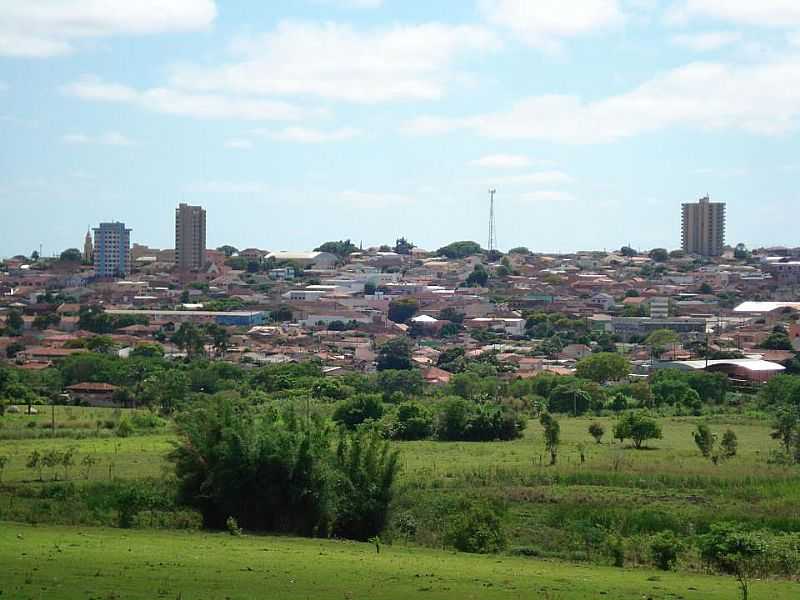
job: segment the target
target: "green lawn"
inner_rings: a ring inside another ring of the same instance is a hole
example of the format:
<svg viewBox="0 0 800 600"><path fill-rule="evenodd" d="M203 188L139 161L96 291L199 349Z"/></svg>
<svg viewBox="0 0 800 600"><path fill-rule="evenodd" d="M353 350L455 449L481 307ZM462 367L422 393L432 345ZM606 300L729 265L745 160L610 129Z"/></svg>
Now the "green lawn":
<svg viewBox="0 0 800 600"><path fill-rule="evenodd" d="M733 578L592 566L519 558L459 554L408 547L383 547L379 555L370 544L321 540L181 532L163 532L32 526L0 523L0 593L4 599L125 600L162 598L188 600L251 600L256 598L333 600L422 598L433 599L527 599L534 598L568 600L607 598L613 600L669 599L702 600L734 600L738 594ZM753 599L788 600L800 596L800 584L782 581L754 582Z"/></svg>

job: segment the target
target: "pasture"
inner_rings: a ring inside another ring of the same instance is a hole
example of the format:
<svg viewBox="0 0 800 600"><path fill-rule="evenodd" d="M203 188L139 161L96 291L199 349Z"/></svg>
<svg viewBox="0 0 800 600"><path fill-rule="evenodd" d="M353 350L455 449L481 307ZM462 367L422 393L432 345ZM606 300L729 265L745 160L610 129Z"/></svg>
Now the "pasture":
<svg viewBox="0 0 800 600"><path fill-rule="evenodd" d="M155 598L190 600L250 600L255 598L335 600L365 598L373 600L404 598L418 595L432 600L511 599L585 600L603 597L618 600L654 599L728 600L737 596L734 578L682 573L666 573L643 569L619 569L504 556L488 557L401 546L382 546L379 554L372 544L324 540L182 532L125 531L94 528L35 527L4 523L0 537L0 559L3 565L0 592L3 597L37 600L148 600ZM753 583L753 597L789 600L800 594L800 584L783 581L760 581Z"/></svg>

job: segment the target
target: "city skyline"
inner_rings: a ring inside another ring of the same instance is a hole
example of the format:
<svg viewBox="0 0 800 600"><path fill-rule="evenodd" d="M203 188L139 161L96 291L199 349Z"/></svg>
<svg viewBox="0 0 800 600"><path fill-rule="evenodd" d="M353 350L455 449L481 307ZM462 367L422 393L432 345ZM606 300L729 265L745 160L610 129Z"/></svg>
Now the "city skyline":
<svg viewBox="0 0 800 600"><path fill-rule="evenodd" d="M483 0L437 4L392 1L307 0L286 5L237 5L209 0L181 4L156 19L153 2L139 2L125 10L92 12L84 2L52 2L32 12L24 2L11 2L0 23L0 59L0 118L4 133L0 156L0 202L5 218L0 257L42 249L47 256L81 244L78 237L88 221L125 220L140 243L168 248L175 231L168 216L180 202L204 206L216 216L207 246L225 244L292 250L309 249L328 239L352 239L373 246L402 236L430 250L457 239L486 240L487 188L496 188L497 241L501 250L522 245L541 251L637 247L680 248L680 205L707 194L728 205L727 243L754 246L799 244L790 220L779 216L797 205L797 138L800 14L785 3L766 3L754 12L742 0L730 0L724 11L712 0L617 1L593 0L558 4Z"/></svg>

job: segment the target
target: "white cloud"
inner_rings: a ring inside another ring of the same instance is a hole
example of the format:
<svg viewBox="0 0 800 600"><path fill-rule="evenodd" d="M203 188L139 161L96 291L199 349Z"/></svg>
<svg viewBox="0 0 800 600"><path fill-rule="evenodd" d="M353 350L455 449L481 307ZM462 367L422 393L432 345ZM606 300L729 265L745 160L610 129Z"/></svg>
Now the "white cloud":
<svg viewBox="0 0 800 600"><path fill-rule="evenodd" d="M190 93L168 88L154 88L139 90L120 84L104 82L94 77L88 76L61 88L66 94L88 100L126 103L151 111L197 118L289 121L324 115L324 111L306 109L280 101L245 98L221 94L206 94Z"/></svg>
<svg viewBox="0 0 800 600"><path fill-rule="evenodd" d="M347 25L332 23L318 23L280 22L274 31L262 35L238 38L231 44L235 60L221 66L177 65L171 69L171 87L197 92L221 91L229 94L258 95L298 95L361 103L371 103L395 100L434 100L442 97L448 85L458 77L451 71L456 60L467 53L486 51L499 46L494 34L481 27L434 24L396 26L390 28L361 31Z"/></svg>
<svg viewBox="0 0 800 600"><path fill-rule="evenodd" d="M224 147L230 149L248 150L253 148L253 144L250 140L239 138L235 138L224 141Z"/></svg>
<svg viewBox="0 0 800 600"><path fill-rule="evenodd" d="M672 43L699 52L711 51L719 49L739 41L742 37L739 32L723 31L712 31L692 34L680 34L672 37Z"/></svg>
<svg viewBox="0 0 800 600"><path fill-rule="evenodd" d="M339 203L343 203L351 207L368 209L373 208L380 208L395 207L413 202L411 197L399 194L391 193L379 193L348 190L338 194Z"/></svg>
<svg viewBox="0 0 800 600"><path fill-rule="evenodd" d="M119 0L6 0L3 4L0 22L0 55L23 57L43 57L67 54L75 50L75 42L82 39L99 38L117 35L142 35L181 31L191 31L207 28L216 18L216 6L213 0Z"/></svg>
<svg viewBox="0 0 800 600"><path fill-rule="evenodd" d="M531 161L529 157L522 155L513 155L500 154L496 155L487 155L471 162L472 165L487 168L510 169L527 167L531 165Z"/></svg>
<svg viewBox="0 0 800 600"><path fill-rule="evenodd" d="M558 49L560 40L615 27L621 25L625 20L618 0L479 0L480 11L490 23L510 29L518 38L531 45L551 50Z"/></svg>
<svg viewBox="0 0 800 600"><path fill-rule="evenodd" d="M256 132L276 140L303 143L319 143L341 141L352 139L361 135L361 131L357 129L349 127L328 130L324 130L304 127L288 127L278 131Z"/></svg>
<svg viewBox="0 0 800 600"><path fill-rule="evenodd" d="M710 18L739 24L770 27L783 27L800 25L800 3L795 0L686 0L675 5L669 10L667 15L668 21L675 23L684 23L693 18L700 17Z"/></svg>
<svg viewBox="0 0 800 600"><path fill-rule="evenodd" d="M112 146L130 146L134 144L132 140L120 133L114 131L110 131L96 136L92 136L81 133L74 133L65 135L61 138L64 143L73 144L94 144Z"/></svg>
<svg viewBox="0 0 800 600"><path fill-rule="evenodd" d="M800 112L800 57L792 56L783 60L754 65L738 66L715 63L693 63L657 76L626 93L588 102L576 96L562 95L548 95L525 98L504 111L458 118L424 116L407 123L403 129L410 134L428 134L467 129L485 137L507 139L536 139L567 143L594 143L607 142L677 126L685 126L708 130L736 130L769 135L781 134L795 130Z"/></svg>

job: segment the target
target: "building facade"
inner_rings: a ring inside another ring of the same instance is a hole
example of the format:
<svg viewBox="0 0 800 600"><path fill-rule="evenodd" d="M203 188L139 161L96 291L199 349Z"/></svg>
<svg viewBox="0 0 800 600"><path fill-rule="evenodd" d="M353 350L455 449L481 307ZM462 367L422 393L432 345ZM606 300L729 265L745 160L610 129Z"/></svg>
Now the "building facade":
<svg viewBox="0 0 800 600"><path fill-rule="evenodd" d="M180 271L185 272L202 269L205 265L206 259L206 210L199 206L192 206L182 203L176 208L175 221L175 262Z"/></svg>
<svg viewBox="0 0 800 600"><path fill-rule="evenodd" d="M97 276L102 278L121 277L127 276L131 271L130 237L131 230L126 228L124 223L118 222L100 223L94 230L94 267Z"/></svg>
<svg viewBox="0 0 800 600"><path fill-rule="evenodd" d="M721 256L723 251L725 232L725 203L711 202L707 195L695 203L683 203L682 208L682 247L685 252L705 256Z"/></svg>

